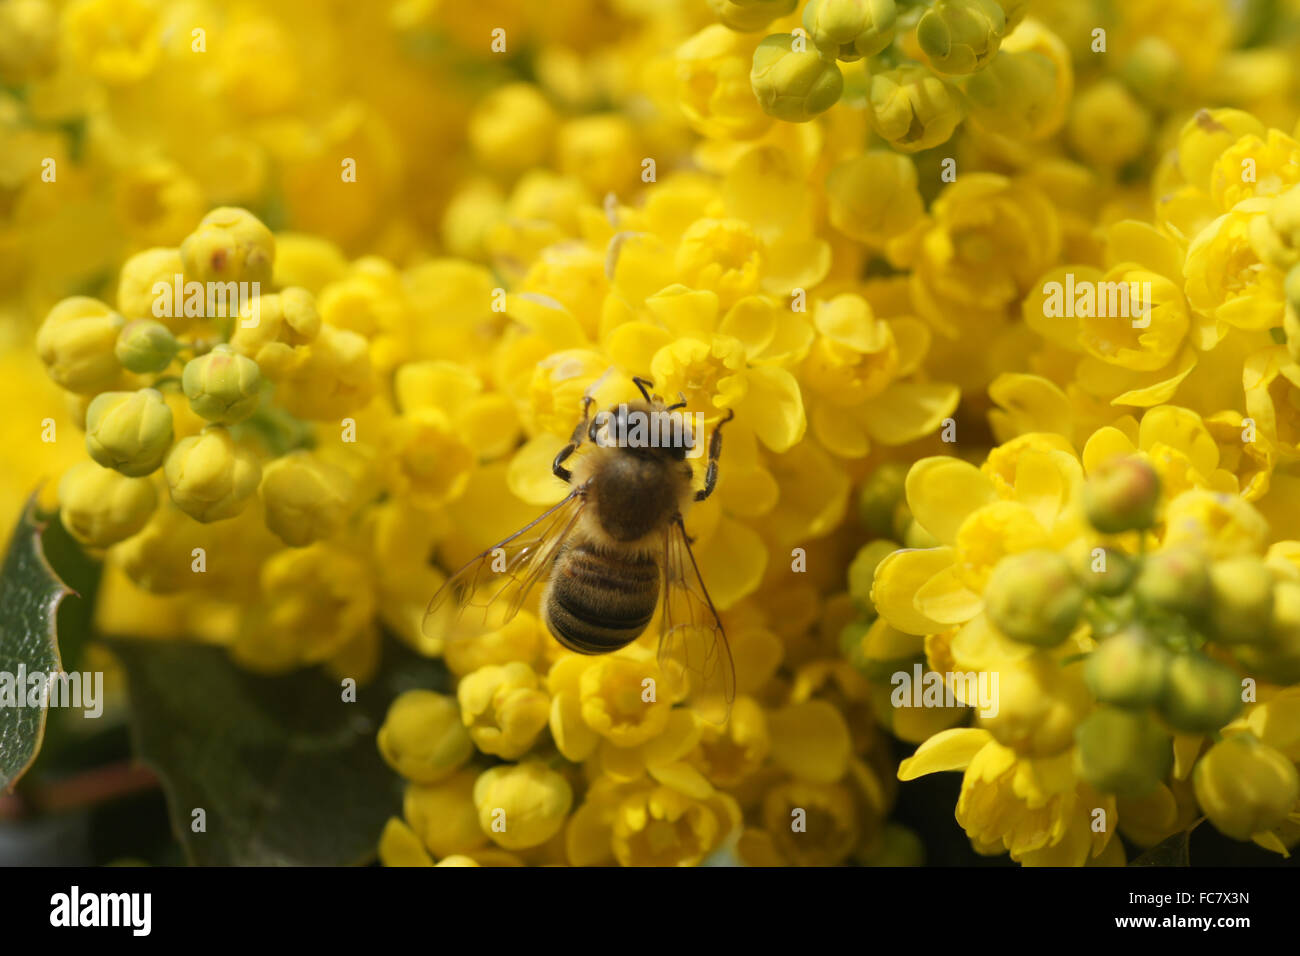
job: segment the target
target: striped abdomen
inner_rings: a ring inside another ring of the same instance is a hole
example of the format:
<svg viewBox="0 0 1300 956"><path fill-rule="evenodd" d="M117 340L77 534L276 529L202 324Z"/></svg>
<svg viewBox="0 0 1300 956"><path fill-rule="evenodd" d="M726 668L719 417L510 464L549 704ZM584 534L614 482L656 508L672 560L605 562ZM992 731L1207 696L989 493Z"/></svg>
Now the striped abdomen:
<svg viewBox="0 0 1300 956"><path fill-rule="evenodd" d="M547 625L560 643L577 653L598 654L614 651L633 641L645 630L655 611L660 587L658 563L653 554L633 554L599 550L595 545L583 542L568 546L558 555L542 602Z"/></svg>

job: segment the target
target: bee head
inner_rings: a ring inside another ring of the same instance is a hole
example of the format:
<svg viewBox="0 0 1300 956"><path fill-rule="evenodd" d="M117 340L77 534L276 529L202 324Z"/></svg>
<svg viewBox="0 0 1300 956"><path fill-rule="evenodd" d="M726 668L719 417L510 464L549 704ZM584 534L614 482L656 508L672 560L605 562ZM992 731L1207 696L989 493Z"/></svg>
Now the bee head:
<svg viewBox="0 0 1300 956"><path fill-rule="evenodd" d="M703 449L703 429L700 414L687 412L681 407L669 407L657 399L619 404L597 414L589 426L589 437L600 446L615 447L641 457L665 456L678 461L699 456Z"/></svg>

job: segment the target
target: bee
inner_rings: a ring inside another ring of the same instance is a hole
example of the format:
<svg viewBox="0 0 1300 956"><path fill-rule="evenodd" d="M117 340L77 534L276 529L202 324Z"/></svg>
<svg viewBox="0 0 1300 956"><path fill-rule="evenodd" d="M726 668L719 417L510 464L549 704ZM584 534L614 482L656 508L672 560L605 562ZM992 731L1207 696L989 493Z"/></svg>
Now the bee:
<svg viewBox="0 0 1300 956"><path fill-rule="evenodd" d="M692 502L706 500L716 488L723 425L733 417L732 411L711 432L702 487L696 491L690 458L702 451L702 438L689 424L685 399L667 406L647 379L633 378L645 401L623 403L593 417L591 388L583 397L582 419L552 463L553 473L571 487L566 497L523 528L481 553L448 579L431 600L424 618L425 631L445 607L453 610L457 621L468 608L478 610L483 627L499 627L516 615L536 582L546 580L539 607L547 628L561 645L582 655L606 654L627 646L643 634L660 610L659 665L664 673L688 682L696 711L716 724L726 721L735 692L734 664L721 622L706 589L686 533L684 516ZM636 440L637 426L647 424L654 441ZM585 453L568 465L580 448Z"/></svg>

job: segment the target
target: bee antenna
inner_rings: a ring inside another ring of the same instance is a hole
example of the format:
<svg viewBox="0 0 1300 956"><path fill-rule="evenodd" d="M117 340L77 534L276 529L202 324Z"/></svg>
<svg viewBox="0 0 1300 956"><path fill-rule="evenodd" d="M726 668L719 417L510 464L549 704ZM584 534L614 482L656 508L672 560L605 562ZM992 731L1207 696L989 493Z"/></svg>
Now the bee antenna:
<svg viewBox="0 0 1300 956"><path fill-rule="evenodd" d="M633 377L632 381L636 385L647 402L652 401L651 395L647 389L653 387L653 382L649 380L638 377Z"/></svg>

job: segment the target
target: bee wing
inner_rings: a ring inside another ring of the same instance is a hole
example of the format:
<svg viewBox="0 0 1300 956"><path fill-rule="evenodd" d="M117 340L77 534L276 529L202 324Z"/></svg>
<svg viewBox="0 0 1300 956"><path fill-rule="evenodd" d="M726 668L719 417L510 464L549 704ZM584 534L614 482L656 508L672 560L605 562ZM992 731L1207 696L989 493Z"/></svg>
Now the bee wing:
<svg viewBox="0 0 1300 956"><path fill-rule="evenodd" d="M446 628L463 621L484 630L499 627L516 615L533 585L550 566L560 547L575 526L586 504L585 486L575 489L564 499L524 527L474 558L449 578L432 598L425 613L422 626L425 633L430 633L432 622L446 611L451 617L443 622Z"/></svg>
<svg viewBox="0 0 1300 956"><path fill-rule="evenodd" d="M734 663L721 621L711 601L690 548L683 521L679 518L670 525L664 536L662 627L658 653L659 666L674 677L687 679L690 684L689 700L696 711L709 722L719 725L726 724L735 695Z"/></svg>

